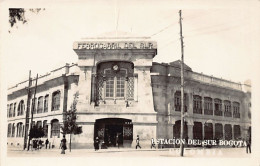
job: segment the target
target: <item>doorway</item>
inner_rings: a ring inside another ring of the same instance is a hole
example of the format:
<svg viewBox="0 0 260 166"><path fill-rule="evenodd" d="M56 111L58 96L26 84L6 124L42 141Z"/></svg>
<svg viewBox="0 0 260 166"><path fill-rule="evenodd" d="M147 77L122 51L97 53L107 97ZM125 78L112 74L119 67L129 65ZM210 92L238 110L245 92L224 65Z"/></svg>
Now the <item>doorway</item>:
<svg viewBox="0 0 260 166"><path fill-rule="evenodd" d="M131 146L131 144L133 140L133 128L132 121L128 119L116 118L106 118L102 119L97 119L95 123L94 132L94 138L98 137L101 143L104 147L126 147Z"/></svg>

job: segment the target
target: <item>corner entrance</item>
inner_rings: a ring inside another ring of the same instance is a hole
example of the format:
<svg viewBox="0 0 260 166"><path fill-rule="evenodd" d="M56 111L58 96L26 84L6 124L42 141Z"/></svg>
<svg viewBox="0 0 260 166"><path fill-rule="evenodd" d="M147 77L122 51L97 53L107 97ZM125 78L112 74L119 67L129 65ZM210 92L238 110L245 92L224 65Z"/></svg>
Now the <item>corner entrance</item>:
<svg viewBox="0 0 260 166"><path fill-rule="evenodd" d="M116 118L105 118L103 119L97 119L95 123L94 132L94 139L97 137L99 137L100 142L104 148L109 147L131 147L131 146L133 139L133 128L132 121L128 119Z"/></svg>

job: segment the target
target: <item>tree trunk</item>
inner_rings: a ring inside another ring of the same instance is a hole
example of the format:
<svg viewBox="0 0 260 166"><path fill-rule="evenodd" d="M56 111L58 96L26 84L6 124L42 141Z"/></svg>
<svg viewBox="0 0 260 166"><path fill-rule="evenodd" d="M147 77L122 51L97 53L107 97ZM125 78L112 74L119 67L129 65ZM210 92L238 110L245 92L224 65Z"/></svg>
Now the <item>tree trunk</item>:
<svg viewBox="0 0 260 166"><path fill-rule="evenodd" d="M70 148L70 153L71 151L71 133L70 136L70 146L69 144Z"/></svg>

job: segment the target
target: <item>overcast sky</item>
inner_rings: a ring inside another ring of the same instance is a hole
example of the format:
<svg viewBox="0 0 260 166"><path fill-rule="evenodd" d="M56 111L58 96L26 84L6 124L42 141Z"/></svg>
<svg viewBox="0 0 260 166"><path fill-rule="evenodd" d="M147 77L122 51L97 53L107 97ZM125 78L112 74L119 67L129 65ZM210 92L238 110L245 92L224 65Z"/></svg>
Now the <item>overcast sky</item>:
<svg viewBox="0 0 260 166"><path fill-rule="evenodd" d="M87 1L84 3L45 4L37 7L43 7L46 9L37 14L26 11L26 16L29 20L27 24L19 24L14 28L10 28L7 18L5 24L11 31L11 33L5 33L4 38L2 60L5 71L8 75L7 80L8 86L15 84L28 78L28 72L32 69L32 73L35 77L37 73L44 74L67 63L77 63L77 56L72 47L73 42L82 38L92 36L96 36L106 32L115 31L116 27L120 31L131 32L139 36L146 36L158 42L158 54L153 60L157 62L169 62L177 60L181 57L179 34L179 9L182 9L183 21L184 51L185 63L195 71L238 82L243 82L253 76L249 73L254 71L254 63L259 60L257 53L260 41L260 36L259 29L260 25L259 16L259 4L243 1L236 1L240 3L221 3L215 4L199 3L203 1L195 1L198 3L181 3L183 1L124 1ZM19 4L21 7L25 4ZM8 14L7 8L5 13Z"/></svg>

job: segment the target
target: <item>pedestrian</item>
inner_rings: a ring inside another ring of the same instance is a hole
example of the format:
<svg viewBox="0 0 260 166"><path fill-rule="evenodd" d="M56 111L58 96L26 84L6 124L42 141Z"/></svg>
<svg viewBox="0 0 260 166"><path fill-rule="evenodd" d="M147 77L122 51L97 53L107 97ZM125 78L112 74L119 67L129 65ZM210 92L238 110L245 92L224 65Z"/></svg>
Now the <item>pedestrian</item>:
<svg viewBox="0 0 260 166"><path fill-rule="evenodd" d="M46 149L47 149L49 142L49 140L47 138L45 142Z"/></svg>
<svg viewBox="0 0 260 166"><path fill-rule="evenodd" d="M118 147L119 149L119 138L117 133L116 138L116 144Z"/></svg>
<svg viewBox="0 0 260 166"><path fill-rule="evenodd" d="M156 150L154 138L152 138L151 141L151 149L154 147Z"/></svg>
<svg viewBox="0 0 260 166"><path fill-rule="evenodd" d="M95 151L99 150L99 142L100 142L98 137L96 137L94 141L94 145Z"/></svg>
<svg viewBox="0 0 260 166"><path fill-rule="evenodd" d="M248 150L250 154L251 152L251 137L248 135L246 139L246 153L248 153Z"/></svg>
<svg viewBox="0 0 260 166"><path fill-rule="evenodd" d="M39 149L43 148L42 147L42 144L43 142L40 138L39 143Z"/></svg>
<svg viewBox="0 0 260 166"><path fill-rule="evenodd" d="M65 154L65 150L67 149L66 142L65 135L63 135L63 139L61 141L60 148L62 149L61 154Z"/></svg>
<svg viewBox="0 0 260 166"><path fill-rule="evenodd" d="M137 135L136 144L136 150L137 148L138 146L141 150L140 142L139 135Z"/></svg>

